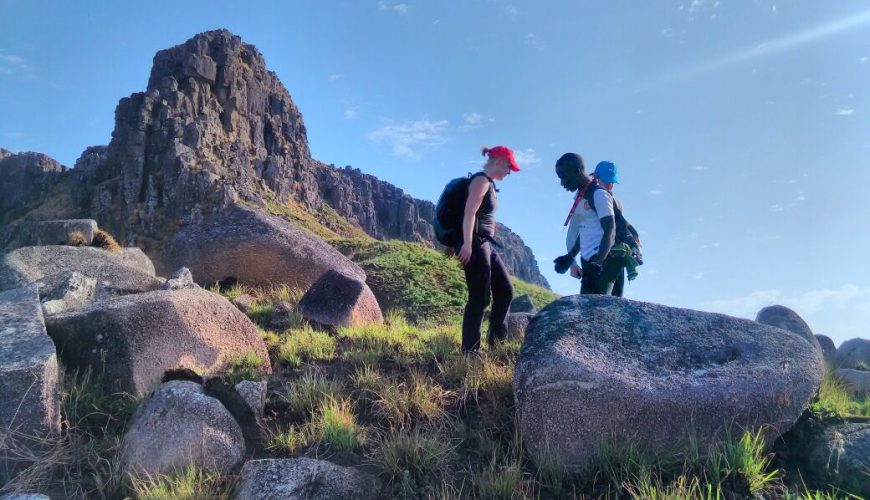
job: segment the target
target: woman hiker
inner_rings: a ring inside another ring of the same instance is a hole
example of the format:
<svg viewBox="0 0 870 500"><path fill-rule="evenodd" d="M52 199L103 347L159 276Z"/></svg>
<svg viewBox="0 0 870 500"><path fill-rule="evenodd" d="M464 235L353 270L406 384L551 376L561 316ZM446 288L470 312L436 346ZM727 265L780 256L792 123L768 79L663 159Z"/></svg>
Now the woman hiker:
<svg viewBox="0 0 870 500"><path fill-rule="evenodd" d="M513 151L503 145L491 148L483 147L482 154L488 158L482 170L471 177L466 200L462 228L462 243L457 255L464 267L468 292L468 301L465 308L462 329L462 351L468 353L479 352L483 315L492 294L492 304L487 341L490 346L507 336L507 316L513 296L513 289L508 271L494 248L495 222L494 213L497 207L497 191L494 182L502 180L512 172L519 171Z"/></svg>

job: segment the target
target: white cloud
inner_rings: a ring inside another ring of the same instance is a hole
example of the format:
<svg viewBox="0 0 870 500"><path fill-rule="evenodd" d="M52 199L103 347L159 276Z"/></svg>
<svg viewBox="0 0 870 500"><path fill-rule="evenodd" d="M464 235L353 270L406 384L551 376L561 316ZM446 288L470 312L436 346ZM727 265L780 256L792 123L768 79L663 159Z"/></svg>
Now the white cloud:
<svg viewBox="0 0 870 500"><path fill-rule="evenodd" d="M358 112L359 107L357 106L353 106L346 109L345 108L344 115L345 119L353 119L357 117L359 113Z"/></svg>
<svg viewBox="0 0 870 500"><path fill-rule="evenodd" d="M838 116L850 116L854 114L854 109L846 107L840 107L836 110L835 114Z"/></svg>
<svg viewBox="0 0 870 500"><path fill-rule="evenodd" d="M402 14L408 13L409 7L407 4L401 4L397 4L392 7L393 10Z"/></svg>
<svg viewBox="0 0 870 500"><path fill-rule="evenodd" d="M755 291L741 297L708 301L699 305L701 309L718 312L735 316L750 317L754 318L758 311L764 307L777 304L791 308L800 315L807 315L812 314L824 308L849 308L858 302L865 304L870 300L870 288L863 288L850 283L835 289L824 289L812 290L797 294L789 294L777 289Z"/></svg>
<svg viewBox="0 0 870 500"><path fill-rule="evenodd" d="M864 62L865 64L868 59L868 57L866 56L864 56L859 59L859 61L863 64Z"/></svg>
<svg viewBox="0 0 870 500"><path fill-rule="evenodd" d="M696 272L692 277L694 280L699 281L703 280L704 276L704 273L702 272Z"/></svg>
<svg viewBox="0 0 870 500"><path fill-rule="evenodd" d="M775 4L773 4L771 8L771 12L774 14L778 13L777 12L777 5Z"/></svg>
<svg viewBox="0 0 870 500"><path fill-rule="evenodd" d="M541 163L541 159L537 155L534 149L528 148L524 150L514 150L515 158L520 167L520 168L524 168L533 167Z"/></svg>
<svg viewBox="0 0 870 500"><path fill-rule="evenodd" d="M703 0L692 0L689 6L689 12L694 12L704 4L706 2Z"/></svg>
<svg viewBox="0 0 870 500"><path fill-rule="evenodd" d="M462 113L463 124L459 127L463 130L469 130L482 128L487 123L494 123L495 119L491 117L486 117L477 112Z"/></svg>
<svg viewBox="0 0 870 500"><path fill-rule="evenodd" d="M332 82L332 81L336 81L345 78L345 74L336 73L334 74L329 75L328 80Z"/></svg>
<svg viewBox="0 0 870 500"><path fill-rule="evenodd" d="M696 165L694 168L694 170L699 171L704 171L708 169L709 168L703 165Z"/></svg>
<svg viewBox="0 0 870 500"><path fill-rule="evenodd" d="M525 44L532 47L537 50L542 51L545 49L545 45L539 40L535 34L530 32L525 35L524 40Z"/></svg>
<svg viewBox="0 0 870 500"><path fill-rule="evenodd" d="M386 120L386 124L379 129L368 133L367 137L372 141L379 144L385 143L391 146L394 155L418 160L421 156L421 150L430 150L446 143L448 138L444 135L450 125L447 120L432 121L428 120L408 121L400 123L396 123L391 120Z"/></svg>
<svg viewBox="0 0 870 500"><path fill-rule="evenodd" d="M4 135L2 136L13 139L18 139L23 138L27 135L21 132L6 132L2 134Z"/></svg>
<svg viewBox="0 0 870 500"><path fill-rule="evenodd" d="M519 13L518 8L514 5L510 5L506 6L506 12L511 15L516 15Z"/></svg>
<svg viewBox="0 0 870 500"><path fill-rule="evenodd" d="M0 74L11 75L9 74L19 73L29 78L36 78L32 68L28 63L25 58L17 55L8 53L5 49L0 49Z"/></svg>
<svg viewBox="0 0 870 500"><path fill-rule="evenodd" d="M785 209L782 205L776 204L771 206L771 210L775 212L783 212Z"/></svg>
<svg viewBox="0 0 870 500"><path fill-rule="evenodd" d="M806 200L807 199L803 192L799 192L794 200L796 202L801 202Z"/></svg>
<svg viewBox="0 0 870 500"><path fill-rule="evenodd" d="M655 189L650 191L650 194L656 196L660 196L662 193L663 195L662 191Z"/></svg>

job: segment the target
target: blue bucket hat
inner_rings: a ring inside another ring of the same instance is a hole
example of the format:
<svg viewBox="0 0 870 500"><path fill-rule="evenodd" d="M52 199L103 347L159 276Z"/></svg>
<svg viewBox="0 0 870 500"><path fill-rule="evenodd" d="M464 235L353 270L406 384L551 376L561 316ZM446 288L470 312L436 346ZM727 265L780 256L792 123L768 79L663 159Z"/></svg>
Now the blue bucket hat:
<svg viewBox="0 0 870 500"><path fill-rule="evenodd" d="M596 167L594 173L599 180L604 183L618 183L617 169L614 163L607 161L601 161Z"/></svg>

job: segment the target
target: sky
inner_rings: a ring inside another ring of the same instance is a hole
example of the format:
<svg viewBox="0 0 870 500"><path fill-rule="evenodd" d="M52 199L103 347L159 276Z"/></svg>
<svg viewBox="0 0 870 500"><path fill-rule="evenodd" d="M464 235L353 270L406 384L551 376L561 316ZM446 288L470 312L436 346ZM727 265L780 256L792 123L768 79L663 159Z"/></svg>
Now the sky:
<svg viewBox="0 0 870 500"><path fill-rule="evenodd" d="M616 189L628 219L641 231L646 263L625 290L628 298L752 318L764 305L783 304L796 310L816 333L830 336L836 344L853 337L870 338L870 223L866 206L870 187L870 4L863 0L813 1L612 1L392 0L236 2L220 1L140 2L0 0L0 148L43 152L71 167L86 146L109 143L118 99L145 90L154 54L209 29L227 28L260 50L303 114L313 157L338 166L350 165L399 186L414 197L434 201L449 180L481 168L480 146L503 144L515 149L522 170L500 183L498 219L519 234L533 250L553 289L562 294L579 293L579 281L553 272L552 259L564 252L563 222L573 200L554 177L554 161L565 152L579 152L590 167L605 159L617 163L621 180Z"/></svg>

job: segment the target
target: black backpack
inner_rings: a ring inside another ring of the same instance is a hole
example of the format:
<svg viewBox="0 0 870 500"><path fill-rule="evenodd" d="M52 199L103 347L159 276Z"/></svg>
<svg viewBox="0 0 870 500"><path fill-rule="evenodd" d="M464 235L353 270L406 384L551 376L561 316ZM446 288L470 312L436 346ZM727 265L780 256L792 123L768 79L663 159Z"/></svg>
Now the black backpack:
<svg viewBox="0 0 870 500"><path fill-rule="evenodd" d="M637 230L625 219L615 200L613 204L615 218L615 239L616 243L626 243L631 249L639 265L643 263L642 256L642 248ZM598 189L605 189L595 182L584 194L584 198L589 204L591 209L595 211L594 194Z"/></svg>
<svg viewBox="0 0 870 500"><path fill-rule="evenodd" d="M469 185L474 177L485 174L480 173L473 175L469 175L451 180L444 189L436 205L435 217L433 225L437 241L447 247L457 247L463 243L462 226Z"/></svg>

